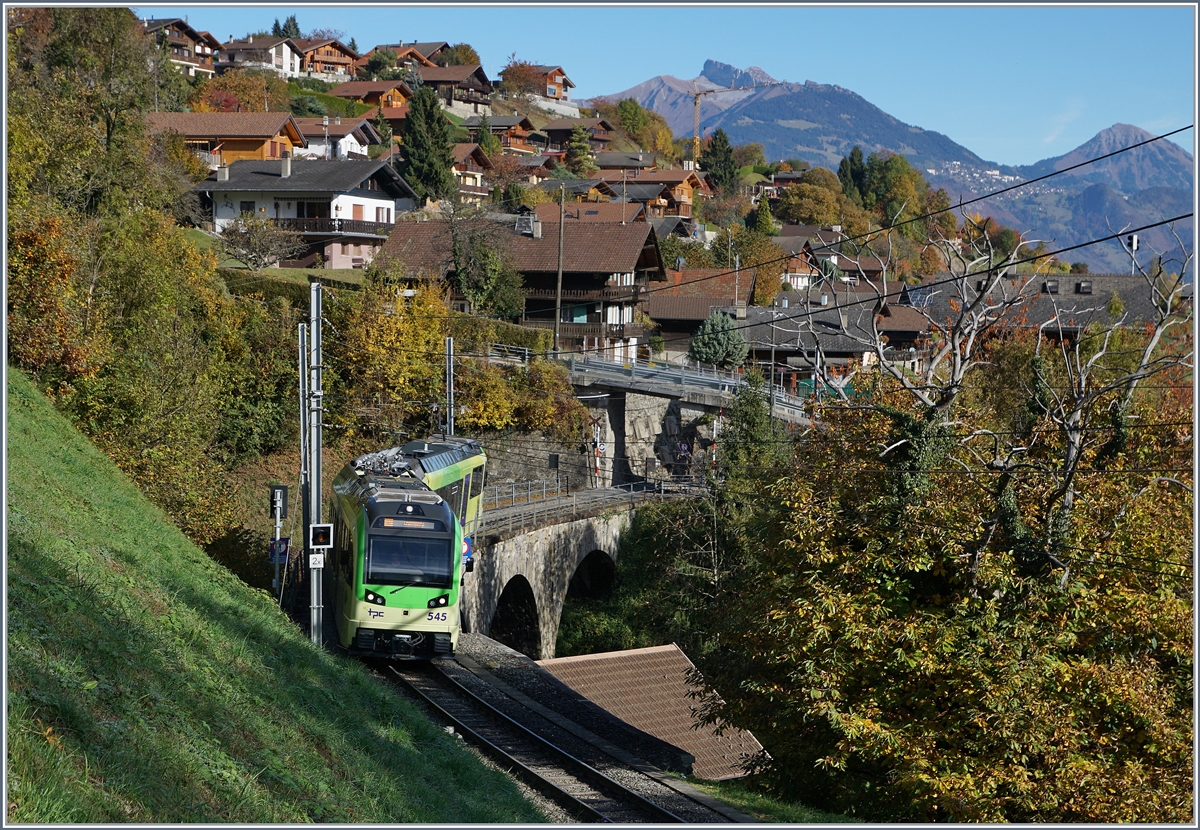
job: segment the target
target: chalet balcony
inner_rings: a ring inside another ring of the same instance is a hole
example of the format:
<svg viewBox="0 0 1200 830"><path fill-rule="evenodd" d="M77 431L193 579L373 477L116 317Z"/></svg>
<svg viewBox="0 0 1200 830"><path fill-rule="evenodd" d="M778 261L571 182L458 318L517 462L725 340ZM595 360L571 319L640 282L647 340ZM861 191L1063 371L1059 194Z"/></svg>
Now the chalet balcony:
<svg viewBox="0 0 1200 830"><path fill-rule="evenodd" d="M282 218L274 221L284 229L305 234L324 235L371 236L385 240L391 233L395 224L351 219L317 218Z"/></svg>
<svg viewBox="0 0 1200 830"><path fill-rule="evenodd" d="M644 327L638 324L632 323L625 323L621 324L606 324L606 333L608 337L620 339L642 337L644 334Z"/></svg>
<svg viewBox="0 0 1200 830"><path fill-rule="evenodd" d="M563 289L562 294L562 301L571 303L611 301L633 301L635 289L640 289L640 286L605 286L597 289ZM527 289L525 293L527 298L545 300L556 300L556 291L552 289Z"/></svg>
<svg viewBox="0 0 1200 830"><path fill-rule="evenodd" d="M454 88L452 95L454 100L466 103L470 103L491 104L491 95L470 89Z"/></svg>
<svg viewBox="0 0 1200 830"><path fill-rule="evenodd" d="M561 338L588 337L607 337L607 325L600 323L569 323L565 322L560 324L559 331ZM521 325L529 327L554 330L554 320L543 317L533 318L523 317Z"/></svg>

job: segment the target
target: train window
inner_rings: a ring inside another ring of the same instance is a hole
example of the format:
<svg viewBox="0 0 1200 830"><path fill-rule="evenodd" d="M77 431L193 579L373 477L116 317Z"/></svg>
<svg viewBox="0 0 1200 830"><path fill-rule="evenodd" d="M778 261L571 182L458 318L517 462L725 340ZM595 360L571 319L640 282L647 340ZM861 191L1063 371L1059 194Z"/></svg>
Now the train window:
<svg viewBox="0 0 1200 830"><path fill-rule="evenodd" d="M473 499L479 496L482 492L484 485L484 477L485 479L484 467L481 466L472 473L470 479L470 498Z"/></svg>
<svg viewBox="0 0 1200 830"><path fill-rule="evenodd" d="M450 583L452 561L450 553L451 540L403 537L371 537L369 541L364 582L379 585L399 585L406 584L448 587Z"/></svg>

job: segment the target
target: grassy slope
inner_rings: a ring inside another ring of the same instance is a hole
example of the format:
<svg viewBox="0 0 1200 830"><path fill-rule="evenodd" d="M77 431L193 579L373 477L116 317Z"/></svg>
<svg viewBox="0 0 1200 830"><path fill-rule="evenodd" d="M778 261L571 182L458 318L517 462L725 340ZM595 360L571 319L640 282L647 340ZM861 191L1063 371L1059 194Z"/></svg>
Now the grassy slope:
<svg viewBox="0 0 1200 830"><path fill-rule="evenodd" d="M485 768L449 736L393 695L361 665L317 650L280 613L269 595L248 587L188 542L101 453L62 419L23 374L8 370L8 822L241 822L531 822L543 820L506 778Z"/></svg>

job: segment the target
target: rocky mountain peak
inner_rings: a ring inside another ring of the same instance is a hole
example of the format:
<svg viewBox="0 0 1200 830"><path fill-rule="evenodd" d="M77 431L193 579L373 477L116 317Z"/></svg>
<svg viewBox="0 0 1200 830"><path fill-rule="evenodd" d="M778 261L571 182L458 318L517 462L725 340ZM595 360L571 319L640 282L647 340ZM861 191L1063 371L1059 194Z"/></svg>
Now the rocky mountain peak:
<svg viewBox="0 0 1200 830"><path fill-rule="evenodd" d="M721 87L741 87L775 82L775 79L762 69L756 66L743 70L728 64L708 59L705 63L701 74L704 78Z"/></svg>

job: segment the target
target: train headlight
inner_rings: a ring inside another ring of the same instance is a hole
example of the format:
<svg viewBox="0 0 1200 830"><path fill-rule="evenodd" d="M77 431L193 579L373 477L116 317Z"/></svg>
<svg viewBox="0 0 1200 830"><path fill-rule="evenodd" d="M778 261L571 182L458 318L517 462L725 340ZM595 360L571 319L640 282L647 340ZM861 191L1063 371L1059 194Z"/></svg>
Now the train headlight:
<svg viewBox="0 0 1200 830"><path fill-rule="evenodd" d="M430 608L437 608L446 606L448 603L448 595L443 595L430 600L429 599L428 606Z"/></svg>
<svg viewBox="0 0 1200 830"><path fill-rule="evenodd" d="M365 600L370 603L380 605L386 605L386 601L383 596L368 590L365 594Z"/></svg>

